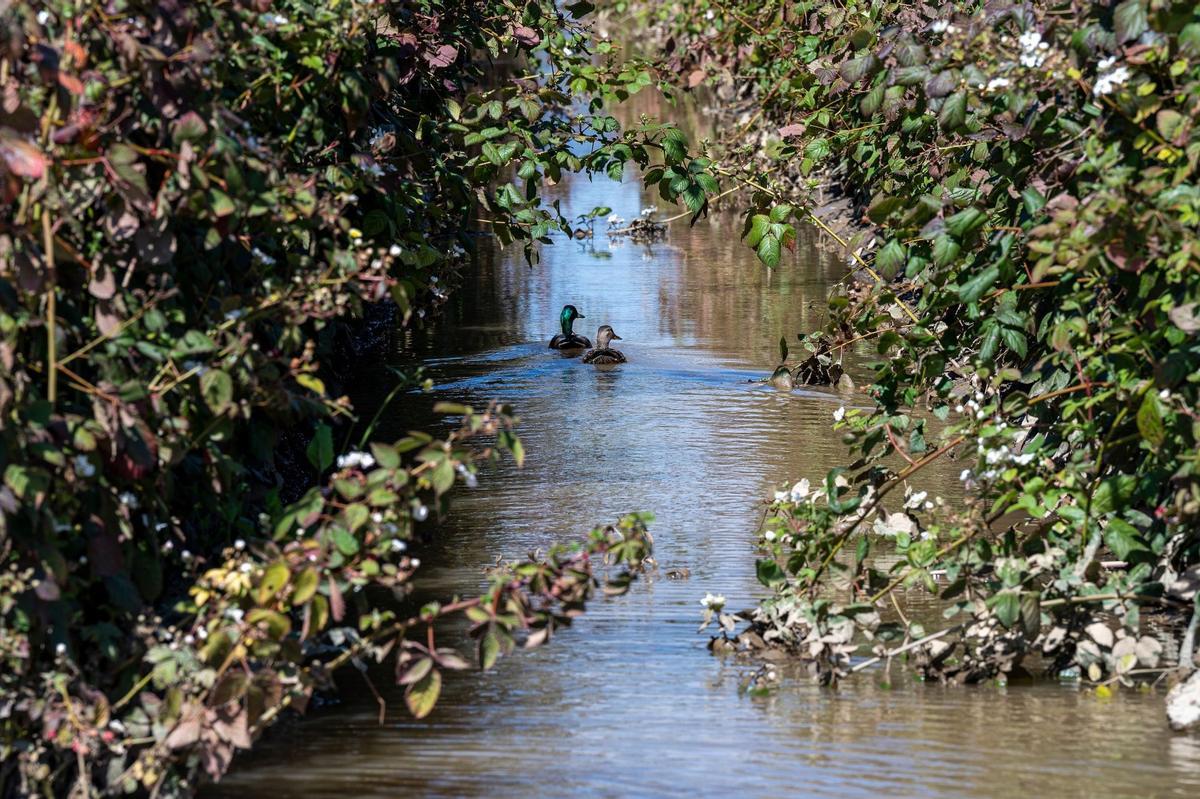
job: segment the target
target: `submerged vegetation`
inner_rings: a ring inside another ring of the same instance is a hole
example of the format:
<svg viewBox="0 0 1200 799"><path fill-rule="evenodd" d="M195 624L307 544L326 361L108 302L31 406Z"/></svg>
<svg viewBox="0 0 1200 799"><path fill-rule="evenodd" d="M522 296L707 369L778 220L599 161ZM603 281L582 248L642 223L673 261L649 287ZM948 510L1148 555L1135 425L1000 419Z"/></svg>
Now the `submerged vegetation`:
<svg viewBox="0 0 1200 799"><path fill-rule="evenodd" d="M847 674L852 653L864 639L884 658L905 650L925 677L973 682L1036 667L1106 685L1159 675L1176 657L1185 675L1193 666L1200 545L1200 426L1200 236L1200 21L1195 4L1165 0L1090 2L827 3L818 0L745 6L715 2L651 5L640 12L659 27L669 51L665 68L692 86L711 83L734 111L729 139L713 146L714 169L751 193L744 238L771 267L793 239L792 220L813 221L843 244L851 279L830 295L828 333L835 348L866 341L878 352L868 409L844 408L834 415L854 460L811 487L806 480L776 496L762 534L759 579L773 590L737 643L786 647L812 660L826 680ZM948 602L949 628L930 632L910 621L881 619L888 598L903 590L929 591ZM960 463L966 502L936 502L921 487L924 471L947 458ZM1148 616L1180 619L1167 652L1147 628ZM840 226L814 200L832 185L847 200ZM871 555L882 535L891 539L900 560L884 569Z"/></svg>

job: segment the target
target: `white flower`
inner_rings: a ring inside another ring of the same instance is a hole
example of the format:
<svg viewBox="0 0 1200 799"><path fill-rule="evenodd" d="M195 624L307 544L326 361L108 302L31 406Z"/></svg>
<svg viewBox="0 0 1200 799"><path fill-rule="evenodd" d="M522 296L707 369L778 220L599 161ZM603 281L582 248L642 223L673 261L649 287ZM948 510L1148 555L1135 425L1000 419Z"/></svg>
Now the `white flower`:
<svg viewBox="0 0 1200 799"><path fill-rule="evenodd" d="M771 530L766 530L763 534L764 539L769 542L776 540L776 535L775 531Z"/></svg>
<svg viewBox="0 0 1200 799"><path fill-rule="evenodd" d="M139 507L137 496L130 491L124 491L119 494L118 499L120 503L132 509L135 509Z"/></svg>
<svg viewBox="0 0 1200 799"><path fill-rule="evenodd" d="M960 481L965 482L971 479L972 474L970 469L963 469L959 477Z"/></svg>
<svg viewBox="0 0 1200 799"><path fill-rule="evenodd" d="M276 264L276 259L261 250L255 246L252 250L252 254L262 263L268 266L272 266Z"/></svg>
<svg viewBox="0 0 1200 799"><path fill-rule="evenodd" d="M235 540L234 544L234 548L239 551L244 550L246 544L244 540L239 538L240 539Z"/></svg>
<svg viewBox="0 0 1200 799"><path fill-rule="evenodd" d="M243 573L248 574L253 571L253 564L249 562L244 562L238 569Z"/></svg>
<svg viewBox="0 0 1200 799"><path fill-rule="evenodd" d="M942 19L933 21L929 29L935 33L943 33L949 28L950 24L948 20Z"/></svg>
<svg viewBox="0 0 1200 799"><path fill-rule="evenodd" d="M839 422L843 420L846 414L846 409L844 406L840 406L833 414L833 418L835 422Z"/></svg>
<svg viewBox="0 0 1200 799"><path fill-rule="evenodd" d="M573 51L570 48L564 47L562 51L563 55L567 56L571 56Z"/></svg>
<svg viewBox="0 0 1200 799"><path fill-rule="evenodd" d="M42 10L38 12L36 18L38 23L43 26L47 24L51 17L49 10Z"/></svg>
<svg viewBox="0 0 1200 799"><path fill-rule="evenodd" d="M1028 31L1020 36L1018 42L1021 49L1019 60L1022 65L1031 68L1040 67L1045 59L1050 45L1042 40L1041 34L1036 31Z"/></svg>
<svg viewBox="0 0 1200 799"><path fill-rule="evenodd" d="M73 459L74 469L77 474L85 478L89 478L95 475L96 471L95 467L85 455L80 454Z"/></svg>
<svg viewBox="0 0 1200 799"><path fill-rule="evenodd" d="M380 524L383 520L383 513L376 511L371 516L372 521L376 524Z"/></svg>
<svg viewBox="0 0 1200 799"><path fill-rule="evenodd" d="M715 11L710 8L705 13L705 19L710 21L715 18Z"/></svg>
<svg viewBox="0 0 1200 799"><path fill-rule="evenodd" d="M412 515L415 521L421 522L427 519L428 515L428 509L425 505L421 504L412 510Z"/></svg>
<svg viewBox="0 0 1200 799"><path fill-rule="evenodd" d="M227 610L225 615L236 622L240 622L244 616L244 612L241 608L232 607Z"/></svg>
<svg viewBox="0 0 1200 799"><path fill-rule="evenodd" d="M406 550L407 546L406 542L400 539L392 539L390 542L390 547L393 552L402 552Z"/></svg>
<svg viewBox="0 0 1200 799"><path fill-rule="evenodd" d="M410 561L411 567L415 569L419 567L421 563L420 559L416 558L411 558Z"/></svg>
<svg viewBox="0 0 1200 799"><path fill-rule="evenodd" d="M607 224L612 225L622 221L621 217L615 213L611 213L607 218Z"/></svg>
<svg viewBox="0 0 1200 799"><path fill-rule="evenodd" d="M55 651L58 656L65 656L67 651L67 647L65 643L59 642L55 647Z"/></svg>
<svg viewBox="0 0 1200 799"><path fill-rule="evenodd" d="M790 499L794 502L798 502L804 499L810 492L811 485L809 479L802 479L793 485L790 491Z"/></svg>
<svg viewBox="0 0 1200 799"><path fill-rule="evenodd" d="M724 606L726 602L726 598L722 595L715 595L707 591L705 597L700 600L700 604L707 609L719 612Z"/></svg>
<svg viewBox="0 0 1200 799"><path fill-rule="evenodd" d="M774 494L774 501L779 502L785 501L789 499L789 494L784 491L775 491Z"/></svg>
<svg viewBox="0 0 1200 799"><path fill-rule="evenodd" d="M195 644L195 639L193 635L188 634L183 637L183 643L189 646Z"/></svg>
<svg viewBox="0 0 1200 799"><path fill-rule="evenodd" d="M376 462L373 456L369 453L358 451L352 451L344 455L338 456L336 465L339 469L348 468L354 468L369 469L373 467Z"/></svg>
<svg viewBox="0 0 1200 799"><path fill-rule="evenodd" d="M264 24L274 27L290 24L288 18L282 15L275 13L270 13L268 14L263 14L261 20Z"/></svg>
<svg viewBox="0 0 1200 799"><path fill-rule="evenodd" d="M1171 391L1165 388L1159 392L1159 398L1163 400L1169 400L1171 397Z"/></svg>
<svg viewBox="0 0 1200 799"><path fill-rule="evenodd" d="M402 251L401 247L396 244L392 244L389 248L388 252L390 256L396 257L401 255Z"/></svg>
<svg viewBox="0 0 1200 799"><path fill-rule="evenodd" d="M928 495L926 491L921 491L911 495L905 502L905 508L915 509L920 507L925 501Z"/></svg>
<svg viewBox="0 0 1200 799"><path fill-rule="evenodd" d="M1002 88L1008 87L1011 83L1008 79L1001 77L990 79L985 89L990 92Z"/></svg>
<svg viewBox="0 0 1200 799"><path fill-rule="evenodd" d="M644 217L648 217L654 214L658 210L656 206L651 206L642 209L640 214Z"/></svg>

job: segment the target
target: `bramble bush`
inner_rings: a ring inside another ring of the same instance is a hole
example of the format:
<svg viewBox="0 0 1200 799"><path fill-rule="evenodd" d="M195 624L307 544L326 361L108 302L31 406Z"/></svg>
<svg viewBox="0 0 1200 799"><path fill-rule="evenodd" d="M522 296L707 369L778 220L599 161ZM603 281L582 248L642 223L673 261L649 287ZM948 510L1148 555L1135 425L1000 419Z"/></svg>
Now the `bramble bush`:
<svg viewBox="0 0 1200 799"><path fill-rule="evenodd" d="M731 84L754 111L715 154L714 173L735 179L752 195L745 236L766 265L777 264L795 219L830 228L814 207L819 188L834 182L851 199L857 236L842 242L857 278L832 291L828 331L837 346L869 340L878 352L869 410L841 409L835 417L854 458L813 490L807 481L777 495L762 534L761 580L776 591L754 614L751 640L789 646L820 662L826 679L844 674L863 635L886 658L885 641L902 639L924 675L962 681L1002 677L1037 655L1050 673L1079 673L1094 683L1124 683L1160 667L1161 641L1144 633L1144 612L1192 614L1200 577L1200 483L1197 479L1200 270L1200 129L1200 16L1194 3L1151 0L1081 3L828 3L816 0L743 5L718 2L642 7L642 16L670 37L670 70L690 83ZM881 621L881 601L903 589L926 590L946 599L954 625L917 647L921 625ZM966 505L939 505L920 488L922 469L947 457L961 461ZM891 538L900 561L887 570L869 558L880 533ZM1175 630L1181 666L1191 669L1193 634ZM852 602L831 601L833 587L850 588Z"/></svg>
<svg viewBox="0 0 1200 799"><path fill-rule="evenodd" d="M591 46L577 19L592 10L588 3L401 2L0 1L0 795L189 794L204 775L216 780L284 707L301 708L342 663L392 657L411 712L423 717L438 699L443 671L468 667L467 660L435 639L435 622L453 612L469 617L482 668L519 643L538 645L583 609L604 562L622 567L604 583L609 592L625 591L650 548L645 516L631 515L575 546L492 571L485 595L401 611L418 566L413 531L441 513L455 485L474 485L479 465L508 453L519 465L524 455L510 408L440 406L462 425L439 438L419 430L395 442L368 442L371 428L343 394L355 379L374 379L391 329L421 322L459 278L479 216L502 243L520 242L531 259L553 230L572 231L556 206L543 206L538 190L570 171L621 173L626 162L657 163L664 195L703 213L713 178L674 127L649 122L624 133L603 109L654 82L644 65L620 60L609 42Z"/></svg>

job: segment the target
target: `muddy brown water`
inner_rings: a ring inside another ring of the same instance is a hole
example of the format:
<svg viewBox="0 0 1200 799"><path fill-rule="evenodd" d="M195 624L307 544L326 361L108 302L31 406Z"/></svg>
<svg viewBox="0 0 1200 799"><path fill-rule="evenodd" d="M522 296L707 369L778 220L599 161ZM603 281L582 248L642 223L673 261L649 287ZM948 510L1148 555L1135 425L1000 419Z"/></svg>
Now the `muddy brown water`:
<svg viewBox="0 0 1200 799"><path fill-rule="evenodd" d="M351 673L340 675L341 701L277 728L208 795L214 797L569 796L1195 796L1200 790L1200 739L1167 731L1160 693L1121 691L1105 700L1070 682L952 688L917 682L897 671L889 689L878 671L862 673L833 691L793 676L767 698L751 698L738 689L750 668L711 656L697 627L704 592L722 593L736 610L764 595L754 576L754 541L764 496L803 476L816 481L845 454L830 417L846 398L814 389L782 393L756 383L775 365L778 337L820 326L828 284L845 273L841 260L818 249L807 232L780 268L765 270L740 243L737 220L721 216L689 230L684 222L672 226L669 241L648 246L560 239L530 268L516 251L486 254L443 316L414 342L437 386L432 395L409 395L385 416L384 439L424 423L435 400L483 404L496 397L516 405L529 462L521 471L508 465L483 473L478 488L457 490L450 515L425 551L424 584L443 596L478 589L483 565L584 535L590 527L634 510L650 510L660 567L690 569L687 581L651 574L623 598L596 601L582 619L546 647L503 659L492 672L450 674L436 712L421 722L406 715L400 690L380 684L390 707L385 724L363 682ZM587 317L577 328L591 337L603 322L615 327L629 363L605 371L562 357L546 348L562 304L575 303ZM603 204L630 220L655 201L636 183L577 178L556 187L568 216ZM952 493L956 468L951 464L918 487ZM938 629L939 609L921 602L908 609ZM385 377L361 393L386 393Z"/></svg>

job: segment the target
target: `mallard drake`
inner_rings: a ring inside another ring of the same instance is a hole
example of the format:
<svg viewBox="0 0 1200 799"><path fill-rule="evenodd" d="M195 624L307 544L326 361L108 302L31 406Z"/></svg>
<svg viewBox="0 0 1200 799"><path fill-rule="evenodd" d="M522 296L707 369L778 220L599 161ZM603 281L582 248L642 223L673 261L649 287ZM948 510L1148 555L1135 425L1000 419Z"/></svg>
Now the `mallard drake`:
<svg viewBox="0 0 1200 799"><path fill-rule="evenodd" d="M588 351L583 358L583 363L600 365L626 363L626 358L620 351L610 348L609 345L612 340L622 340L620 336L616 335L612 327L608 325L599 326L597 334L597 347Z"/></svg>
<svg viewBox="0 0 1200 799"><path fill-rule="evenodd" d="M553 349L582 349L591 347L590 340L573 332L573 320L586 318L572 305L568 304L563 307L560 317L562 333L556 335L550 340L549 347Z"/></svg>

